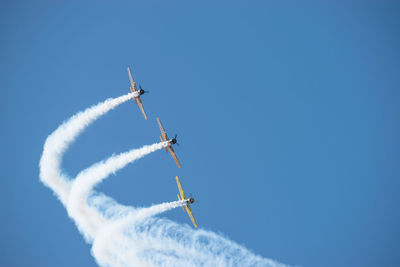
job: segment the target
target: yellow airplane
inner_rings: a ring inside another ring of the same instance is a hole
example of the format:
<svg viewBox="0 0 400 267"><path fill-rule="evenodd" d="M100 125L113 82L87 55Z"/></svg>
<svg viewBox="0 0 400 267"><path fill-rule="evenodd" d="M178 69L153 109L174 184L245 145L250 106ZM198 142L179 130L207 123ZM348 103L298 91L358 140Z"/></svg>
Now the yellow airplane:
<svg viewBox="0 0 400 267"><path fill-rule="evenodd" d="M186 200L186 202L185 206L182 206L182 209L187 212L195 228L197 228L197 224L194 217L189 205L195 202L193 197L187 198L186 197L182 188L182 186L179 180L178 176L176 176L176 180L180 194L181 195L177 194L179 200Z"/></svg>
<svg viewBox="0 0 400 267"><path fill-rule="evenodd" d="M144 94L144 93L148 93L148 91L143 90L141 86L139 85L140 90L137 90L136 85L132 77L129 67L127 69L131 84L130 89L133 94L133 100L134 100L136 104L138 104L141 111L146 121L147 119L147 117L143 107L142 100L141 102L140 96Z"/></svg>
<svg viewBox="0 0 400 267"><path fill-rule="evenodd" d="M176 155L174 149L173 151L172 145L177 143L177 139L176 141L177 135L172 139L169 139L161 123L159 118L157 116L157 120L162 136L160 136L160 140L163 142L166 141L169 143L167 147L165 149L167 153L169 151L179 168L181 168L181 165Z"/></svg>

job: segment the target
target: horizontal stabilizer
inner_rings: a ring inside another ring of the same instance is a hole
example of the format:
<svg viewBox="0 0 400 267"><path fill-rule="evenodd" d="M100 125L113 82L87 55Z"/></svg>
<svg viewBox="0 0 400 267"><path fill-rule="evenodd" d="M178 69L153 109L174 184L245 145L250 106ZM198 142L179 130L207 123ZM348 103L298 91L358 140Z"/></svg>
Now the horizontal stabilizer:
<svg viewBox="0 0 400 267"><path fill-rule="evenodd" d="M165 142L164 141L161 135L160 138L161 142ZM165 150L168 154L168 151L166 147L164 147Z"/></svg>
<svg viewBox="0 0 400 267"><path fill-rule="evenodd" d="M181 199L178 193L177 195L179 200L181 201ZM183 206L181 206L182 209L185 213L185 210Z"/></svg>
<svg viewBox="0 0 400 267"><path fill-rule="evenodd" d="M135 97L132 97L135 103L137 104L137 101ZM130 87L131 92L133 95L134 91L132 89L131 85Z"/></svg>

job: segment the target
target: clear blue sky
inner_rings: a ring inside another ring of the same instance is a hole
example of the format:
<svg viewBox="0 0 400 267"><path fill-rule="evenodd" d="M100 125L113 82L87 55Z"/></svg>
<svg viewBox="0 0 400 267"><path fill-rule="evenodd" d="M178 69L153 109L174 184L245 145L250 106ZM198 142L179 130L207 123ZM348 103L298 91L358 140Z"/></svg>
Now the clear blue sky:
<svg viewBox="0 0 400 267"><path fill-rule="evenodd" d="M0 150L1 266L96 266L89 249L61 204L39 180L38 164L46 137L62 122L78 111L105 99L127 93L129 84L126 67L131 65L136 81L151 92L142 99L150 120L144 120L133 102L122 105L91 126L68 150L62 167L72 176L93 163L111 155L157 141L159 133L155 118L159 115L170 135L178 132L180 145L176 150L184 168L178 169L169 156L162 152L156 152L122 170L99 186L98 190L127 205L144 206L176 199L175 175L180 176L185 189L200 201L192 207L200 226L227 236L258 254L284 263L308 266L399 266L400 182L399 102L400 98L400 5L393 1L257 1L116 1L3 1L0 5ZM161 215L182 223L190 223L189 219L178 209Z"/></svg>

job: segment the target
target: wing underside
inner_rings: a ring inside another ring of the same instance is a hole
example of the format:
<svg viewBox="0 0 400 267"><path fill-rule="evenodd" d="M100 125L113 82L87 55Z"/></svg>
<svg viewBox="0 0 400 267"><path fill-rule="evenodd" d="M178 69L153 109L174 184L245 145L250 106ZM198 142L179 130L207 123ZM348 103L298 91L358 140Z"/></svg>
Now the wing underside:
<svg viewBox="0 0 400 267"><path fill-rule="evenodd" d="M157 121L162 135L164 139L165 142L166 140L167 142L168 138L167 134L166 134L164 129L159 118L157 116Z"/></svg>
<svg viewBox="0 0 400 267"><path fill-rule="evenodd" d="M185 206L185 207L188 214L195 228L197 228L197 224L194 217L192 212L191 209L188 204Z"/></svg>
<svg viewBox="0 0 400 267"><path fill-rule="evenodd" d="M176 180L178 187L179 192L182 200L185 199L186 199L186 197L183 190L182 186L178 177L179 176L176 176Z"/></svg>
<svg viewBox="0 0 400 267"><path fill-rule="evenodd" d="M180 195L180 197L178 193L178 199L181 200L185 200L187 199L183 190L182 186L178 177L177 175L176 177L176 183L177 181L178 188ZM185 207L186 211L188 214L195 228L196 227L197 229L197 224L194 217L190 207L189 204L187 204L183 207Z"/></svg>
<svg viewBox="0 0 400 267"><path fill-rule="evenodd" d="M131 84L131 90L132 92L136 91L136 85L132 77L129 66L127 69L129 77Z"/></svg>
<svg viewBox="0 0 400 267"><path fill-rule="evenodd" d="M138 98L134 98L136 103L137 103L145 119L146 121L147 119L147 117L143 107L142 101L141 101L140 97L136 97Z"/></svg>
<svg viewBox="0 0 400 267"><path fill-rule="evenodd" d="M169 149L170 153L172 156L178 167L181 168L181 165L172 147L170 146L168 146L168 151Z"/></svg>

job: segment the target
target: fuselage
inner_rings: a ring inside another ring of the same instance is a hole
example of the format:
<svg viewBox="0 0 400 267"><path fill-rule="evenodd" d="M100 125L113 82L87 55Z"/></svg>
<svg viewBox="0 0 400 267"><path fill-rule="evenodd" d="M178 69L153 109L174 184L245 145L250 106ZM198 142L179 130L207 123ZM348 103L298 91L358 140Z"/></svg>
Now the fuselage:
<svg viewBox="0 0 400 267"><path fill-rule="evenodd" d="M171 139L167 142L169 142L169 146L170 145L176 144L176 138L172 138L174 139Z"/></svg>
<svg viewBox="0 0 400 267"><path fill-rule="evenodd" d="M134 91L133 93L133 97L136 98L138 98L140 95L139 91Z"/></svg>
<svg viewBox="0 0 400 267"><path fill-rule="evenodd" d="M138 98L139 96L144 94L144 90L142 89L138 90L133 92L133 96L134 98Z"/></svg>

